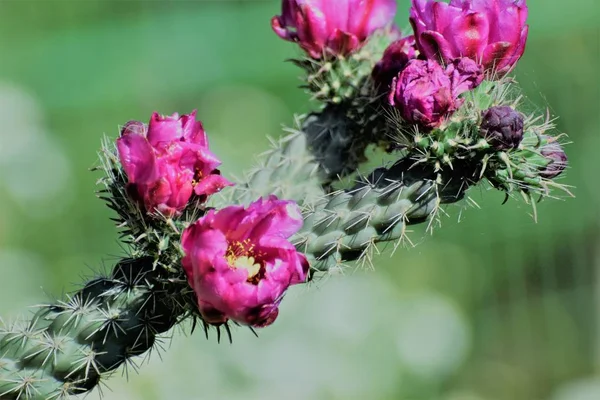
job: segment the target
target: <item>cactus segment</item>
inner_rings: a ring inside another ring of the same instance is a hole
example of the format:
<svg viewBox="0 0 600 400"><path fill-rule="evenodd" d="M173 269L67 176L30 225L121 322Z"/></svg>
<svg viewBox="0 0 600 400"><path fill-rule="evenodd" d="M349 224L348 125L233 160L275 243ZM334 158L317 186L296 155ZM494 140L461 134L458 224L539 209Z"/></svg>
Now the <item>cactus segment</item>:
<svg viewBox="0 0 600 400"><path fill-rule="evenodd" d="M113 371L122 365L136 367L133 357L146 353L157 345L161 340L159 335L166 332L179 322L189 316L190 291L184 285L166 281L161 275L161 270L154 267L154 261L150 256L136 259L124 259L118 262L109 276L91 280L79 291L64 301L41 306L30 321L17 323L0 331L0 398L8 400L26 399L31 400L63 399L71 395L87 392Z"/></svg>
<svg viewBox="0 0 600 400"><path fill-rule="evenodd" d="M347 56L337 56L332 58L326 54L321 58L317 60L309 57L290 60L296 65L302 68L306 73L306 77L301 79L306 83L303 87L311 94L311 98L328 104L342 104L358 96L365 96L371 92L370 82L371 74L374 66L381 58L386 48L397 35L389 27L375 32L360 49Z"/></svg>

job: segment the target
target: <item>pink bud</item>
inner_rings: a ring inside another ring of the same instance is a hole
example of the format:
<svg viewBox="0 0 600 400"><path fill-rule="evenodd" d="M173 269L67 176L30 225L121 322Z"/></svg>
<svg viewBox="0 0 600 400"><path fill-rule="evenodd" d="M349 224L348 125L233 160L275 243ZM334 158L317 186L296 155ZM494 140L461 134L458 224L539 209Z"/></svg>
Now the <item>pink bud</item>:
<svg viewBox="0 0 600 400"><path fill-rule="evenodd" d="M417 47L426 58L446 63L458 57L467 57L483 65L485 72L503 74L511 71L524 52L528 31L527 19L528 9L525 0L452 0L448 3L434 0L413 0L410 12L410 21L414 31Z"/></svg>
<svg viewBox="0 0 600 400"><path fill-rule="evenodd" d="M446 67L445 71L451 81L451 84L453 97L457 98L461 94L470 90L480 85L484 77L482 66L471 59L463 57L457 59L451 60Z"/></svg>
<svg viewBox="0 0 600 400"><path fill-rule="evenodd" d="M395 77L402 71L409 61L417 57L418 53L415 46L415 40L413 34L400 39L394 42L388 46L383 55L381 60L374 67L372 74L374 81L379 85L382 90L387 90L393 79Z"/></svg>
<svg viewBox="0 0 600 400"><path fill-rule="evenodd" d="M193 194L204 198L231 184L225 178L221 177L216 169L220 162L208 148L207 138L200 122L195 120L196 110L190 114L181 116L177 114L166 118L153 113L147 129L143 123L136 121L126 123L121 132L121 137L116 141L120 160L128 179L129 192L134 193L147 212L152 213L157 211L167 216L178 215L187 205Z"/></svg>
<svg viewBox="0 0 600 400"><path fill-rule="evenodd" d="M259 327L270 325L277 317L279 304L289 286L305 282L309 266L305 257L287 239L302 227L302 216L295 202L278 200L274 195L265 200L260 199L246 208L239 206L230 206L218 211L212 210L183 232L182 245L185 252L182 264L187 274L189 283L196 293L199 309L206 322L217 325L232 320L241 324Z"/></svg>
<svg viewBox="0 0 600 400"><path fill-rule="evenodd" d="M388 26L392 22L396 11L396 0L282 0L282 15L273 17L270 24L277 35L286 40L297 42L312 58L319 59L328 53L333 56L350 54L360 47L375 30Z"/></svg>
<svg viewBox="0 0 600 400"><path fill-rule="evenodd" d="M462 100L458 98L460 94L475 87L482 82L482 68L470 59L454 59L445 69L435 60L426 60L414 59L409 61L407 65L392 82L389 97L389 103L400 111L401 116L406 122L416 124L427 129L435 128L441 124L443 120L461 106Z"/></svg>
<svg viewBox="0 0 600 400"><path fill-rule="evenodd" d="M430 60L412 60L392 83L392 90L389 96L390 104L399 109L402 117L406 122L419 124L427 128L437 127L442 121L444 117L455 109L451 88L451 81L437 62Z"/></svg>

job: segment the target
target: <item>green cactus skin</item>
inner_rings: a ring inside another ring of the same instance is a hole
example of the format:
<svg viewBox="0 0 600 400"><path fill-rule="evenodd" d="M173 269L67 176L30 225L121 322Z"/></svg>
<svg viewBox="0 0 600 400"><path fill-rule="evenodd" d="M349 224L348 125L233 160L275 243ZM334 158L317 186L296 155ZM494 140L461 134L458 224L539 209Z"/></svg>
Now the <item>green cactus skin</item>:
<svg viewBox="0 0 600 400"><path fill-rule="evenodd" d="M367 93L370 89L370 78L374 66L381 58L385 50L397 34L388 29L383 29L374 33L361 48L349 55L332 57L325 54L319 61L309 57L302 59L290 60L295 64L305 70L307 77L302 79L306 84L304 88L310 93L313 99L329 104L340 104Z"/></svg>
<svg viewBox="0 0 600 400"><path fill-rule="evenodd" d="M387 29L383 29L374 33L362 47L350 55L333 57L325 55L319 60L309 58L291 61L304 70L307 76L302 78L306 83L304 87L313 99L321 102L321 112L309 115L303 123L302 130L308 137L310 148L325 175L324 181L329 183L355 172L360 164L366 161L365 152L370 143L386 148L388 144L386 119L382 115L382 96L375 87L371 77L373 68L381 58L386 48L398 34Z"/></svg>
<svg viewBox="0 0 600 400"><path fill-rule="evenodd" d="M300 130L291 130L290 134L275 144L273 149L264 154L257 167L233 187L224 189L220 196L214 196L211 203L217 209L232 204L246 204L261 196L267 196L274 193L283 198L296 201L302 206L305 219L303 229L291 239L300 250L306 254L315 272L331 271L349 261L358 259L362 262L370 262L369 253L376 243L405 238L406 226L426 221L437 214L440 205L460 201L469 186L478 180L474 171L458 162L455 169L438 173L429 164L419 165L410 157L404 157L389 169L379 168L352 189L327 194L321 187L325 178L320 172L325 168L312 155L309 135Z"/></svg>
<svg viewBox="0 0 600 400"><path fill-rule="evenodd" d="M404 156L391 168L377 170L351 190L343 190L328 194L314 190L315 177L315 171L329 171L328 165L338 161L344 153L329 155L333 148L343 148L343 138L331 139L316 145L311 141L313 125L342 124L335 114L331 105L306 120L300 130L282 141L269 154L269 160L276 160L274 164L284 165L282 172L278 171L275 179L270 178L271 172L265 162L244 181L239 183L223 205L240 202L244 203L259 196L264 196L278 190L303 206L305 221L302 230L292 239L299 249L307 255L314 271L321 272L337 270L347 262L357 260L362 263L371 263L371 255L379 242L404 240L408 225L429 221L430 227L442 205L458 202L469 188L485 180L509 196L518 191L528 203L535 207L531 197L533 192L547 197L552 186L568 192L567 188L551 180L541 177L539 173L550 162L539 153L548 140L542 138L554 126L548 121L539 123L540 118L530 116L525 119L525 137L519 148L506 151L495 151L479 134L481 111L494 105L509 104L515 107L519 100L510 100L512 82L500 82L484 82L481 87L465 96L464 106L441 127L428 132L407 131L400 121L390 118L388 122L396 131L396 145L403 150ZM315 156L310 168L303 169L288 160L290 153L308 160ZM286 190L290 182L298 182L294 190ZM319 174L322 183L331 176Z"/></svg>
<svg viewBox="0 0 600 400"><path fill-rule="evenodd" d="M402 158L389 169L380 168L357 184L353 189L339 191L329 195L316 204L306 213L303 228L292 240L300 251L304 251L314 272L337 272L349 261L357 260L361 263L372 265L372 256L378 242L396 241L399 245L406 237L407 226L428 221L433 223L441 205L454 203L464 198L466 191L469 187L467 176L472 175L471 171L457 170L449 174L439 174L426 166L415 165L411 158Z"/></svg>
<svg viewBox="0 0 600 400"><path fill-rule="evenodd" d="M191 296L185 285L168 281L161 276L163 271L154 267L153 257L135 259L122 259L116 266L109 277L92 279L86 286L63 302L42 306L29 322L12 326L0 332L0 398L8 400L19 399L36 400L65 399L70 395L83 393L94 387L111 372L125 363L132 363L131 358L144 353L154 347L159 340L158 335L169 330L177 323L189 316L187 305Z"/></svg>
<svg viewBox="0 0 600 400"><path fill-rule="evenodd" d="M349 118L349 109L344 105L329 105L320 112L308 115L302 125L302 130L308 141L307 145L319 166L322 184L327 185L353 173L367 160L365 153L368 146L379 141L375 130L364 132L364 126Z"/></svg>
<svg viewBox="0 0 600 400"><path fill-rule="evenodd" d="M246 173L242 179L234 180L235 185L224 189L219 193L211 196L208 203L210 207L218 209L234 204L247 205L261 197L275 195L280 198L294 200L300 204L304 202L313 203L323 196L322 182L323 174L322 170L310 152L306 135L300 130L290 129L287 135L277 141L272 141L272 148L259 156L255 167Z"/></svg>

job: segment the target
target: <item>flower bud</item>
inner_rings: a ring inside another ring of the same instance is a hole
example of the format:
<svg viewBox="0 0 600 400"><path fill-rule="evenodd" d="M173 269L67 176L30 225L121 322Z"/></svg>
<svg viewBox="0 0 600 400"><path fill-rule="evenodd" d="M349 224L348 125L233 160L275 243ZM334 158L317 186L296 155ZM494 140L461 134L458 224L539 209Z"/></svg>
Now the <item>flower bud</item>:
<svg viewBox="0 0 600 400"><path fill-rule="evenodd" d="M390 44L384 52L382 58L375 66L372 73L373 80L384 90L387 90L393 79L395 77L403 70L410 60L416 58L418 53L415 46L414 36L410 35L400 39Z"/></svg>
<svg viewBox="0 0 600 400"><path fill-rule="evenodd" d="M541 148L541 153L549 162L544 169L540 171L540 175L548 179L552 179L560 175L567 165L567 158L566 154L559 143L555 141L548 141L550 142Z"/></svg>
<svg viewBox="0 0 600 400"><path fill-rule="evenodd" d="M453 96L456 98L461 94L474 88L480 85L484 78L482 66L470 59L464 57L452 60L447 66L445 71L451 80L452 92Z"/></svg>
<svg viewBox="0 0 600 400"><path fill-rule="evenodd" d="M389 96L389 103L399 109L403 119L410 123L416 123L428 128L432 128L440 124L443 118L455 108L451 90L451 83L441 66L435 61L412 60L400 74L392 82L392 89Z"/></svg>
<svg viewBox="0 0 600 400"><path fill-rule="evenodd" d="M278 314L278 306L289 286L305 282L308 273L309 265L304 255L298 252L288 239L301 228L303 221L298 207L294 202L278 200L274 195L265 200L260 199L246 208L239 206L230 206L218 211L211 210L183 232L182 241L185 256L182 260L190 285L195 291L200 312L207 323L218 325L232 320L238 323L255 327L264 327L274 322Z"/></svg>
<svg viewBox="0 0 600 400"><path fill-rule="evenodd" d="M406 122L420 125L425 128L434 128L440 125L446 117L460 107L462 100L458 98L460 94L477 86L482 80L481 68L471 60L459 59L454 60L444 69L436 60L426 60L414 59L409 61L407 65L392 82L389 97L389 104L399 109L401 116Z"/></svg>
<svg viewBox="0 0 600 400"><path fill-rule="evenodd" d="M524 124L523 117L519 112L508 106L494 106L482 112L482 120L479 131L480 135L486 139L491 146L498 150L505 150L517 148L521 142L523 137L523 128Z"/></svg>
<svg viewBox="0 0 600 400"><path fill-rule="evenodd" d="M297 42L304 51L312 58L319 59L325 55L342 56L349 54L361 47L373 32L392 23L396 10L396 0L282 0L282 15L273 17L270 24L277 35L286 40Z"/></svg>
<svg viewBox="0 0 600 400"><path fill-rule="evenodd" d="M434 0L413 0L410 12L410 21L414 31L417 48L424 57L446 63L457 57L466 57L482 64L486 72L503 74L511 70L524 52L528 31L527 19L528 9L525 0L452 0L448 3Z"/></svg>

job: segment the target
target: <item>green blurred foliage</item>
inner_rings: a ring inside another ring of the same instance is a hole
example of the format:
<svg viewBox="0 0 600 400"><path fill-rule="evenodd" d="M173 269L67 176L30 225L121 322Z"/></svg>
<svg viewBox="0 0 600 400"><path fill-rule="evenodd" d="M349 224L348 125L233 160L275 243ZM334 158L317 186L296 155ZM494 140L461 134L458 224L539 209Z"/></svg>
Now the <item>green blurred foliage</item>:
<svg viewBox="0 0 600 400"><path fill-rule="evenodd" d="M175 333L172 345L167 341L162 359L155 354L128 382L116 377L107 382L114 390L104 390L105 399L274 399L531 400L583 400L600 398L600 320L600 254L598 152L600 145L600 7L595 0L530 0L530 32L526 53L516 72L523 88L528 110L557 117L557 131L567 133L572 141L567 150L571 167L561 182L574 186L575 199L546 200L538 205L539 222L531 220L529 207L513 200L502 206L503 195L486 189L474 189L470 195L482 208L451 206L441 228L431 237L417 227L411 238L417 246L378 256L376 272L361 272L334 278L288 295L277 325L261 332L259 340L243 329L235 331L233 347ZM280 9L277 1L66 1L0 0L0 273L0 314L7 317L25 313L25 307L74 289L81 280L125 252L117 241L110 213L93 194L98 173L91 172L102 135L117 136L119 125L131 119L147 120L152 111L186 113L197 107L216 153L223 159L223 174L237 174L252 165L253 156L269 146L266 136L279 136L282 124L291 124L293 115L311 109L306 95L296 88L298 71L284 60L298 54L296 47L273 36L268 21ZM408 1L399 1L398 25L407 27Z"/></svg>

